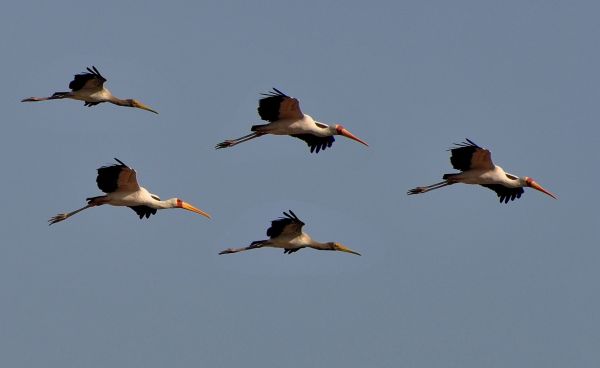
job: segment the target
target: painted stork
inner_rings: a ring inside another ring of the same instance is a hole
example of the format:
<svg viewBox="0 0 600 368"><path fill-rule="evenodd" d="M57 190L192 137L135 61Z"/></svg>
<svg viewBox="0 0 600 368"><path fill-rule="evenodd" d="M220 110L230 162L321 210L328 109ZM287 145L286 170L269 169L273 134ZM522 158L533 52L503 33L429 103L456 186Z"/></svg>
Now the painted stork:
<svg viewBox="0 0 600 368"><path fill-rule="evenodd" d="M334 135L341 135L354 140L367 146L368 144L351 133L340 124L332 126L316 121L310 116L302 112L300 108L298 99L290 97L286 95L274 87L272 92L261 94L266 97L259 99L258 113L262 120L270 122L269 124L253 125L251 128L252 133L237 139L227 140L216 145L216 149L231 147L238 144L267 134L280 135L288 135L305 141L310 148L310 152L318 152L331 146L335 140Z"/></svg>
<svg viewBox="0 0 600 368"><path fill-rule="evenodd" d="M100 167L97 171L98 173L96 181L98 186L106 195L87 198L88 204L84 207L69 213L61 213L49 219L49 225L62 221L88 208L108 204L114 206L127 206L137 213L140 219L156 214L157 209L180 208L197 213L210 219L209 214L178 198L173 198L162 201L158 196L139 186L136 176L136 171L128 166L115 157L118 164Z"/></svg>
<svg viewBox="0 0 600 368"><path fill-rule="evenodd" d="M75 75L73 80L69 84L70 92L55 92L52 96L46 97L32 97L24 99L20 102L33 102L68 98L71 99L84 101L84 106L94 106L104 102L109 102L116 105L122 106L133 107L149 111L158 114L158 112L138 101L134 99L120 99L114 96L104 85L107 80L103 77L95 66L88 67L86 72Z"/></svg>
<svg viewBox="0 0 600 368"><path fill-rule="evenodd" d="M520 177L507 173L499 166L495 165L492 161L490 151L479 146L467 138L465 142L461 143L450 149L451 153L450 161L454 169L460 170L462 173L453 173L443 175L444 181L424 187L417 187L408 191L408 195L418 194L423 193L457 183L474 184L481 185L496 192L500 202L508 203L510 201L520 198L524 191L523 187L531 187L546 194L555 199L557 199L554 195L542 187L530 177Z"/></svg>
<svg viewBox="0 0 600 368"><path fill-rule="evenodd" d="M284 254L290 254L307 247L319 250L341 251L361 256L360 254L336 242L321 243L314 240L308 235L301 230L305 224L296 216L292 210L288 212L283 212L284 216L272 221L271 226L267 231L267 235L271 239L265 240L253 241L249 246L241 248L229 248L220 252L219 254L228 254L265 247L284 248Z"/></svg>

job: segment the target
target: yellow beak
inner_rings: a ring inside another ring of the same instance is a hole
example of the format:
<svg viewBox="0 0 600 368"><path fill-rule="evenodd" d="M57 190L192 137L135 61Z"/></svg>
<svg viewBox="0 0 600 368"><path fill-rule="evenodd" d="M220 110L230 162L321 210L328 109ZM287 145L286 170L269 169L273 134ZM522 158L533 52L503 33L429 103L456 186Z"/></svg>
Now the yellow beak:
<svg viewBox="0 0 600 368"><path fill-rule="evenodd" d="M138 102L137 102L135 106L135 107L158 114L158 112L148 106L143 104L144 103Z"/></svg>
<svg viewBox="0 0 600 368"><path fill-rule="evenodd" d="M189 211L197 213L210 219L211 219L211 217L208 213L201 210L186 202L182 201L181 202L181 208L185 209Z"/></svg>
<svg viewBox="0 0 600 368"><path fill-rule="evenodd" d="M361 256L361 254L350 249L338 243L335 243L335 250L349 253L354 254L360 256Z"/></svg>
<svg viewBox="0 0 600 368"><path fill-rule="evenodd" d="M557 197L550 192L545 189L535 181L531 180L529 183L529 186L552 197L552 198L557 199Z"/></svg>
<svg viewBox="0 0 600 368"><path fill-rule="evenodd" d="M343 128L339 130L340 134L346 137L356 141L365 145L366 146L368 146L368 144L364 141L360 139L348 131L347 129Z"/></svg>

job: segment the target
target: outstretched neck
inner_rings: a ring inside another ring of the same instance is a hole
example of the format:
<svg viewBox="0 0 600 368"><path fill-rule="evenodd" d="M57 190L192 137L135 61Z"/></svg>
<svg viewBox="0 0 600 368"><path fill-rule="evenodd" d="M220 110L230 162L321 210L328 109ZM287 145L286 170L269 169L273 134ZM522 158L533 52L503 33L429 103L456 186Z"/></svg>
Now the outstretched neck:
<svg viewBox="0 0 600 368"><path fill-rule="evenodd" d="M334 244L333 242L329 242L323 243L315 241L311 239L310 245L308 245L308 247L319 250L335 250Z"/></svg>
<svg viewBox="0 0 600 368"><path fill-rule="evenodd" d="M111 95L108 101L109 102L119 106L133 107L133 100L129 99L121 99L112 95Z"/></svg>
<svg viewBox="0 0 600 368"><path fill-rule="evenodd" d="M158 209L163 209L176 208L178 207L177 198L170 198L172 199L162 200L156 200L152 203L152 207Z"/></svg>

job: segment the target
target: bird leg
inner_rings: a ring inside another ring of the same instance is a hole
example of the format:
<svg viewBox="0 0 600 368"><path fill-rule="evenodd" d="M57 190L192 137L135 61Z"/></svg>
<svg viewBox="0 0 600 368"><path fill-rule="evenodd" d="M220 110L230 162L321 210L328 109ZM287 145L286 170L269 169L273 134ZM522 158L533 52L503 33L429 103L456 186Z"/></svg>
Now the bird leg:
<svg viewBox="0 0 600 368"><path fill-rule="evenodd" d="M57 92L52 95L53 96L45 97L32 97L21 100L21 102L33 102L50 100L57 99L61 99L66 98L70 96L70 92Z"/></svg>
<svg viewBox="0 0 600 368"><path fill-rule="evenodd" d="M447 181L444 181L437 183L427 186L421 187L417 187L412 189L407 192L408 195L420 194L423 193L446 186L453 184L453 182Z"/></svg>
<svg viewBox="0 0 600 368"><path fill-rule="evenodd" d="M254 241L256 242L252 242L249 246L241 248L229 248L224 250L219 253L219 255L235 253L249 250L261 248L265 243L265 241Z"/></svg>
<svg viewBox="0 0 600 368"><path fill-rule="evenodd" d="M226 140L220 143L215 146L215 149L219 149L231 147L240 143L259 137L267 133L252 132L254 133L252 133L247 135L236 139L230 140Z"/></svg>
<svg viewBox="0 0 600 368"><path fill-rule="evenodd" d="M69 213L60 213L48 220L49 224L50 225L63 221L72 216L84 210L99 205L97 204L93 204L91 203L77 210L73 211Z"/></svg>

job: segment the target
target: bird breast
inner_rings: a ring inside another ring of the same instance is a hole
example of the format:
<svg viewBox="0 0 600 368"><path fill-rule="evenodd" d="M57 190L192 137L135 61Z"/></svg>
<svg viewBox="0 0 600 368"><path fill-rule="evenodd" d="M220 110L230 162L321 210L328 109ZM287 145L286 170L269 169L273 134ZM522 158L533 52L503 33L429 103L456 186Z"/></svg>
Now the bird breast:
<svg viewBox="0 0 600 368"><path fill-rule="evenodd" d="M324 136L329 135L326 128L319 127L316 123L313 118L308 115L304 114L301 119L282 119L269 124L268 129L268 133L276 135L285 135L306 134L310 134L320 136Z"/></svg>
<svg viewBox="0 0 600 368"><path fill-rule="evenodd" d="M132 192L128 191L119 191L106 194L110 198L109 204L116 206L129 206L146 205L152 207L153 202L155 202L148 191L144 188L140 188L140 190Z"/></svg>
<svg viewBox="0 0 600 368"><path fill-rule="evenodd" d="M103 102L108 101L112 98L112 94L108 90L104 88L100 90L94 90L84 89L77 91L73 92L74 96L74 99L90 102Z"/></svg>

